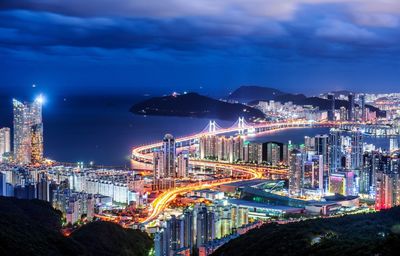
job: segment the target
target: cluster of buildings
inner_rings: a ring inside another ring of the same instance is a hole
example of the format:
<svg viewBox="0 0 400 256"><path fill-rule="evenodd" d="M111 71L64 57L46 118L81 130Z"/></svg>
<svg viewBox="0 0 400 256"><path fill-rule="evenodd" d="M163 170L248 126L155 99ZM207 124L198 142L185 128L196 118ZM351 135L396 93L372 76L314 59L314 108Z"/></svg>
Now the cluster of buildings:
<svg viewBox="0 0 400 256"><path fill-rule="evenodd" d="M362 122L375 121L377 118L377 114L375 111L371 111L366 105L366 96L363 94L359 94L356 103L356 95L349 93L346 99L341 99L347 101L346 106L341 105L337 106L335 94L328 94L326 97L330 103L330 107L328 110L328 121L348 121L355 122L357 121Z"/></svg>
<svg viewBox="0 0 400 256"><path fill-rule="evenodd" d="M327 111L322 111L317 107L309 105L302 105L304 106L294 104L290 101L283 103L272 100L269 101L261 101L255 106L261 111L268 116L272 118L287 120L288 119L300 119L313 120L318 121L327 119Z"/></svg>
<svg viewBox="0 0 400 256"><path fill-rule="evenodd" d="M2 165L0 171L0 196L4 196L15 197L21 199L37 199L49 202L57 209L64 213L67 223L74 223L80 220L83 215L89 220L93 217L93 213L111 209L124 207L128 205L138 207L147 203L147 193L145 193L145 182L140 176L128 171L105 169L86 169L61 166L37 168L33 167L17 167L10 165Z"/></svg>
<svg viewBox="0 0 400 256"><path fill-rule="evenodd" d="M216 161L233 163L240 162L259 164L268 164L272 165L287 164L288 156L288 149L289 145L277 142L263 142L265 143L244 140L244 136L234 136L228 137L215 135L210 135L200 136L197 156L201 159L216 160Z"/></svg>
<svg viewBox="0 0 400 256"><path fill-rule="evenodd" d="M268 101L260 101L256 107L269 117L275 119L281 119L285 120L296 119L301 119L319 121L327 120L330 121L358 121L362 122L373 121L377 119L377 113L366 106L367 100L367 95L363 94L354 94L350 93L346 95L340 95L330 94L322 95L320 96L328 100L329 106L327 110L321 110L317 107L310 105L297 105L290 101L283 103L272 100ZM345 105L343 105L343 101L347 101Z"/></svg>
<svg viewBox="0 0 400 256"><path fill-rule="evenodd" d="M43 99L41 95L33 103L21 102L13 98L13 150L11 153L11 142L10 129L6 127L0 129L0 163L13 163L19 165L39 165L43 163L43 133L42 110Z"/></svg>
<svg viewBox="0 0 400 256"><path fill-rule="evenodd" d="M308 198L314 195L324 195L333 194L345 196L357 196L361 195L375 200L375 209L385 209L393 206L400 205L400 185L399 175L400 171L399 162L399 137L390 138L390 150L381 150L364 143L363 134L360 130L346 131L332 128L329 135L320 135L312 138L306 137L305 144L292 149L289 154L288 191L288 196L295 198Z"/></svg>
<svg viewBox="0 0 400 256"><path fill-rule="evenodd" d="M219 241L233 235L237 235L241 228L245 228L249 224L248 213L248 209L243 207L238 207L228 203L226 201L220 200L211 205L197 204L192 207L185 209L182 214L178 216L172 215L162 222L160 231L155 234L155 256L166 255L192 255L193 251L197 251L199 255L207 255L214 250L225 241Z"/></svg>
<svg viewBox="0 0 400 256"><path fill-rule="evenodd" d="M174 179L181 178L185 178L189 176L189 151L185 150L177 153L175 138L170 134L166 134L163 139L162 146L161 148L154 151L153 154L153 190L159 190L171 188L175 185Z"/></svg>

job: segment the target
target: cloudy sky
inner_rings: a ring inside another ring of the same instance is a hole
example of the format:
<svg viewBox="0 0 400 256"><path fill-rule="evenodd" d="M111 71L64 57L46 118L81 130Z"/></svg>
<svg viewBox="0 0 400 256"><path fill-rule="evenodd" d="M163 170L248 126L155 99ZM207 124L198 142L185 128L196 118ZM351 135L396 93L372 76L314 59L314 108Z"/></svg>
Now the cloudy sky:
<svg viewBox="0 0 400 256"><path fill-rule="evenodd" d="M41 90L58 94L76 94L99 93L132 94L143 93L160 94L175 91L196 91L212 95L222 95L243 84L253 84L269 86L292 92L301 92L313 94L328 90L347 89L362 91L400 91L400 0L155 0L71 0L65 1L43 0L0 0L0 84L1 92L19 93L29 91L33 83Z"/></svg>

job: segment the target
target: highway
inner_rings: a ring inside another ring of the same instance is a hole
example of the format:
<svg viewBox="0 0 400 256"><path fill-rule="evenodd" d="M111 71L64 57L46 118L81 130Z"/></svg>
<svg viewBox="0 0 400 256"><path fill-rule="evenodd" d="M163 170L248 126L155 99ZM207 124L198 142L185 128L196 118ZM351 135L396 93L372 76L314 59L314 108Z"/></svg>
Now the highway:
<svg viewBox="0 0 400 256"><path fill-rule="evenodd" d="M217 181L210 183L204 183L202 182L183 187L176 188L166 191L161 194L153 201L151 205L152 207L150 215L144 220L143 220L142 224L147 224L152 221L156 219L168 206L178 195L187 193L195 190L211 188L219 186L223 184L229 183L234 181L230 179L224 179L224 181ZM231 168L236 171L251 175L251 179L258 179L263 177L263 173L258 168L254 167L249 167L239 166L232 164L225 164L215 163L220 167ZM193 161L198 162L204 163L203 161ZM235 181L241 181L239 180L234 180Z"/></svg>
<svg viewBox="0 0 400 256"><path fill-rule="evenodd" d="M164 192L161 194L152 202L149 216L141 222L145 225L154 220L159 216L178 195L187 193L191 191L215 187L238 180L225 179L222 181L218 181L218 180L205 183L201 182L182 187L178 187ZM275 169L269 169L265 167L261 167L249 165L224 163L204 160L190 159L190 164L195 165L199 165L218 168L229 168L237 172L240 172L249 175L249 179L258 179L263 177L266 169L268 173L281 175L286 173L286 171ZM326 126L331 127L337 124L325 122L317 123L312 123L304 121L296 121L298 122L274 123L269 123L257 124L252 127L246 127L246 129L253 128L263 129L257 134L263 134L285 129L291 129L305 127ZM137 147L132 150L132 158L151 163L152 161L152 157L151 153L152 149L160 147L163 142L159 142ZM224 134L237 131L244 128L232 127L233 128L220 129L213 132L204 132L183 137L175 139L179 144L179 142L195 140L204 135L213 134Z"/></svg>

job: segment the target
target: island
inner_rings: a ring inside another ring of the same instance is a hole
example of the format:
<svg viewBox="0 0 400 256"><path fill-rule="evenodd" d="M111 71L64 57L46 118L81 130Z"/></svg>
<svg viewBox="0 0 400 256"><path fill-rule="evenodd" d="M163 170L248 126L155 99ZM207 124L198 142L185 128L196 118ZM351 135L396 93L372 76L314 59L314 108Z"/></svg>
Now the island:
<svg viewBox="0 0 400 256"><path fill-rule="evenodd" d="M247 120L264 119L265 115L258 109L238 103L231 103L224 101L215 99L192 92L193 93L180 94L175 94L167 96L152 98L136 104L131 107L130 111L135 114L144 115L173 116L181 116L201 118L213 118L223 120L237 120L238 117L243 117Z"/></svg>

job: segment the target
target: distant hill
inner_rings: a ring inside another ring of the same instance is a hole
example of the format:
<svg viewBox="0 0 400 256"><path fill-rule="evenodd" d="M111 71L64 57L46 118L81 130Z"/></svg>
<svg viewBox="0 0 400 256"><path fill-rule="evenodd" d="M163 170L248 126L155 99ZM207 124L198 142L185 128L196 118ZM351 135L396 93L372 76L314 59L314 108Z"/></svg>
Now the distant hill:
<svg viewBox="0 0 400 256"><path fill-rule="evenodd" d="M286 93L279 90L273 88L258 86L241 86L229 95L228 98L229 100L233 100L245 103L256 100L272 100L277 96L281 95Z"/></svg>
<svg viewBox="0 0 400 256"><path fill-rule="evenodd" d="M229 242L218 249L212 256L247 256L272 255L270 256L293 255L335 256L348 255L354 256L363 255L378 255L382 256L397 255L400 250L400 208L396 207L389 210L376 213L352 215L336 218L308 220L284 225L272 224L265 225L258 229L253 230Z"/></svg>
<svg viewBox="0 0 400 256"><path fill-rule="evenodd" d="M243 116L247 120L258 118L265 118L264 114L259 110L242 104L225 102L195 93L188 93L181 95L174 95L152 98L136 104L131 108L131 112L136 114L147 115L172 116L183 116L215 118L225 120L235 120L239 117Z"/></svg>
<svg viewBox="0 0 400 256"><path fill-rule="evenodd" d="M0 249L1 255L88 255L129 255L133 256L148 255L149 251L152 246L152 240L145 233L135 230L126 230L116 224L101 222L96 222L86 225L72 233L70 237L65 237L60 233L61 225L61 213L53 209L48 202L36 200L21 200L13 198L0 197Z"/></svg>

